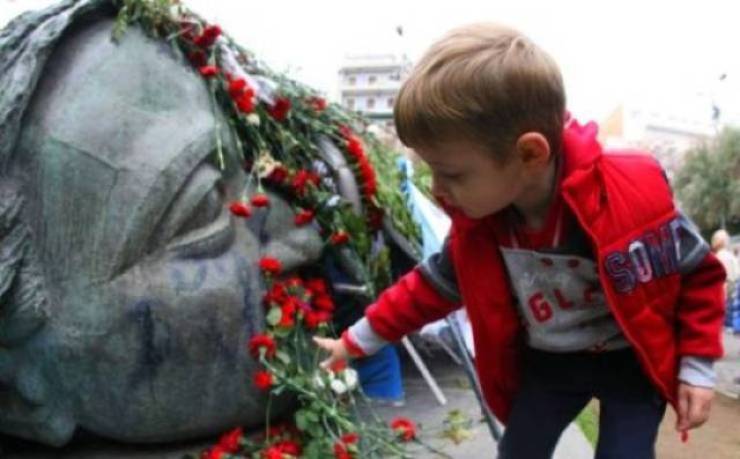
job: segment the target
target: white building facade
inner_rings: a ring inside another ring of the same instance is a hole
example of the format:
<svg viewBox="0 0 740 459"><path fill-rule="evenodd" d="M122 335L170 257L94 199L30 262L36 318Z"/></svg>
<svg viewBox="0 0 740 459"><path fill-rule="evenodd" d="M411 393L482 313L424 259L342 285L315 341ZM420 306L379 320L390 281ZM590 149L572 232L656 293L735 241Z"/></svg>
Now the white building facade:
<svg viewBox="0 0 740 459"><path fill-rule="evenodd" d="M403 81L410 71L411 64L407 59L391 54L381 54L377 55L360 55L347 57L339 72L339 85L340 101L343 106L349 109L354 110L386 127L392 127L393 109L396 95Z"/></svg>

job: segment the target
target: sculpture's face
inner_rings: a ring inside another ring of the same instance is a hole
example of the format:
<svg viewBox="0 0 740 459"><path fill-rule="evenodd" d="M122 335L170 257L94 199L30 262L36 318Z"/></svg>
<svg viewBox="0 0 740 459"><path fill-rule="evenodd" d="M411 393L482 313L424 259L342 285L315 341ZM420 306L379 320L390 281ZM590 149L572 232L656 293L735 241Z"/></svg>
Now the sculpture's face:
<svg viewBox="0 0 740 459"><path fill-rule="evenodd" d="M317 260L321 241L312 229L295 229L290 207L273 195L270 210L259 210L247 221L229 214L228 202L246 196L247 185L237 144L223 115L213 110L206 82L178 58L167 44L148 39L137 29L128 29L120 44L111 43L112 20L103 20L79 27L63 41L48 64L27 115L16 155L17 170L22 172L26 211L50 296L50 318L42 340L36 340L30 365L42 367L42 372L29 371L52 415L35 438L60 444L76 425L106 436L127 441L163 441L219 431L239 423L256 424L264 420L264 399L250 383L256 364L247 354L246 344L250 336L262 328L261 287L258 259L265 254L279 257L288 269ZM219 169L215 147L217 134L222 141L226 170ZM9 432L8 421L0 416L0 425Z"/></svg>

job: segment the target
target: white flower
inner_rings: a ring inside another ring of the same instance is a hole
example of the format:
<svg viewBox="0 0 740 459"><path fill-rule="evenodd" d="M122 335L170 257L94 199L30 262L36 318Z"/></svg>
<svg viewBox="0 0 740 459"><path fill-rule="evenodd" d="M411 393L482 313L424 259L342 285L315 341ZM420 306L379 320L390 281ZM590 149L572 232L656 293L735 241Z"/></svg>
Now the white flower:
<svg viewBox="0 0 740 459"><path fill-rule="evenodd" d="M274 169L283 165L280 162L275 160L268 151L262 151L256 160L255 165L257 173L260 178L264 178L268 177L272 173Z"/></svg>
<svg viewBox="0 0 740 459"><path fill-rule="evenodd" d="M346 384L340 380L338 379L332 379L330 385L331 389L338 395L341 395L345 393L348 389Z"/></svg>
<svg viewBox="0 0 740 459"><path fill-rule="evenodd" d="M358 383L358 375L357 371L352 368L346 368L344 371L344 381L348 389L352 390L356 388Z"/></svg>
<svg viewBox="0 0 740 459"><path fill-rule="evenodd" d="M314 376L312 382L313 386L318 389L324 389L326 386L321 374L317 372Z"/></svg>
<svg viewBox="0 0 740 459"><path fill-rule="evenodd" d="M259 126L260 124L260 119L259 115L255 113L252 113L248 115L247 114L246 119L247 123L254 126Z"/></svg>

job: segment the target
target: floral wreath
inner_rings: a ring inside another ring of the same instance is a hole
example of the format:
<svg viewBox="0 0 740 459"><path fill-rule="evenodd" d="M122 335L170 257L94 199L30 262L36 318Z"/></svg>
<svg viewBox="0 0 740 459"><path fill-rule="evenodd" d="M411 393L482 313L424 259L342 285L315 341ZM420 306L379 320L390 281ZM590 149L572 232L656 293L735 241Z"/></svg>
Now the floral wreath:
<svg viewBox="0 0 740 459"><path fill-rule="evenodd" d="M229 203L232 214L245 219L271 205L266 188L285 197L295 210L295 226L317 225L324 240L324 250L348 253L362 271L365 290L371 298L390 282L390 259L386 252L373 249L373 240L386 220L418 250L419 230L411 218L401 192L401 177L396 164L397 156L382 148L374 137L359 132L366 122L335 104L329 104L317 92L273 72L224 33L218 25L208 23L174 0L113 0L119 9L113 38L120 38L130 24L138 24L150 35L171 42L207 82L214 110L225 113L244 155L244 168L257 183L257 194ZM319 351L308 339L310 335L330 335L334 305L328 283L321 277L286 276L279 259L264 257L258 262L267 289L262 302L266 310L266 329L246 343L250 353L263 367L254 374L252 384L267 393L268 401L264 433L248 436L239 427L223 435L217 444L200 454L203 459L249 458L272 459L309 458L408 457L403 443L415 441L435 450L418 439L414 422L399 416L388 425L378 419L360 420L356 414L356 403L360 394L357 372L343 363L328 370L319 370ZM339 147L359 186L363 215L359 215L349 202L337 196L332 183L317 165L326 164L316 143L321 136ZM293 394L300 404L290 424L270 425L271 399L285 392ZM221 139L216 137L216 162L223 168L224 162Z"/></svg>

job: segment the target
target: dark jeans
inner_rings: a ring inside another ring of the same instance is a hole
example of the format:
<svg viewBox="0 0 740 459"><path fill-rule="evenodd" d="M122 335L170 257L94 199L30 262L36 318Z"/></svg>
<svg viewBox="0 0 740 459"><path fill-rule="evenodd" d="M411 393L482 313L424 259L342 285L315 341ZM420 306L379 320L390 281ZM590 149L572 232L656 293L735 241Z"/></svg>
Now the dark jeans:
<svg viewBox="0 0 740 459"><path fill-rule="evenodd" d="M514 401L512 411L499 447L499 459L550 459L561 434L593 397L600 400L599 434L595 459L651 459L655 458L654 445L658 428L665 412L666 403L648 380L631 349L598 353L572 353L564 354L548 353L529 349L525 352L522 387Z"/></svg>

